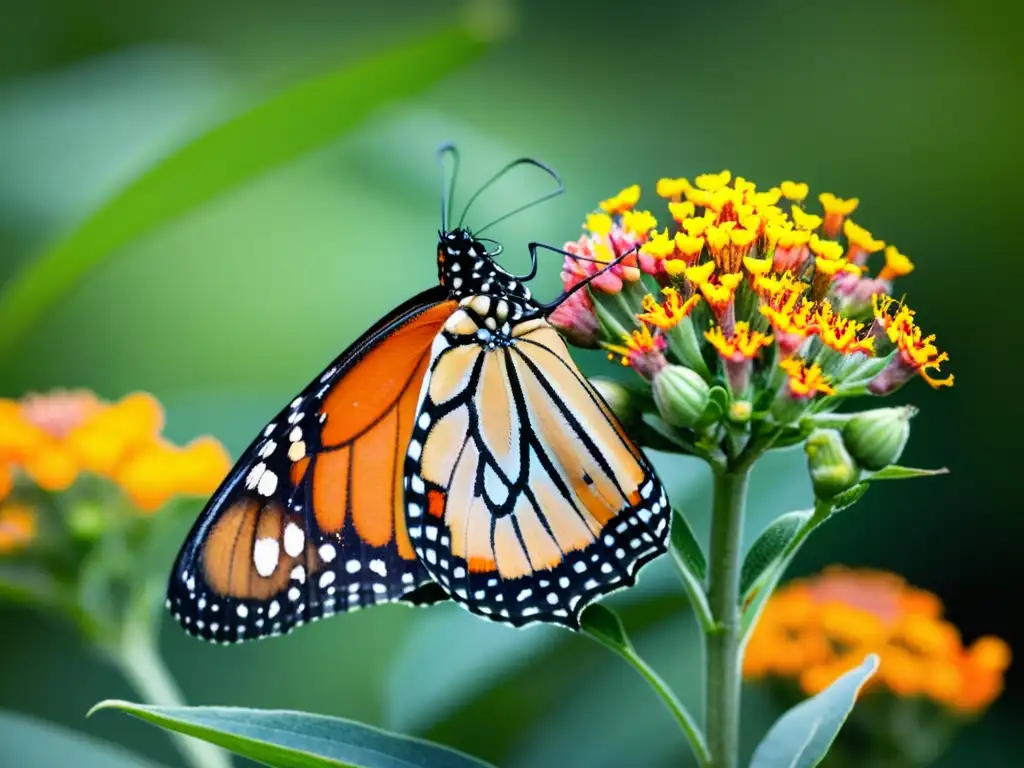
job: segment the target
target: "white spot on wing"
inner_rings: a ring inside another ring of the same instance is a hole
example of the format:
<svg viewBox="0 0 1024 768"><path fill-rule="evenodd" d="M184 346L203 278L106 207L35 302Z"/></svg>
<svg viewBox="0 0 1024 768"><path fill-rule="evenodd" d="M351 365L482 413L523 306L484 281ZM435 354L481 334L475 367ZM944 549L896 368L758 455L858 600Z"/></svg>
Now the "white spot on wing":
<svg viewBox="0 0 1024 768"><path fill-rule="evenodd" d="M272 470L266 470L260 478L257 487L258 494L268 497L272 496L276 491L278 484L278 477Z"/></svg>
<svg viewBox="0 0 1024 768"><path fill-rule="evenodd" d="M273 574L277 567L279 559L280 550L280 546L277 540L273 538L266 537L257 539L254 545L253 552L253 560L256 571L261 577L268 578Z"/></svg>
<svg viewBox="0 0 1024 768"><path fill-rule="evenodd" d="M297 557L302 553L305 541L305 536L303 531L293 522L289 522L286 527L284 533L284 548L286 553L292 557Z"/></svg>

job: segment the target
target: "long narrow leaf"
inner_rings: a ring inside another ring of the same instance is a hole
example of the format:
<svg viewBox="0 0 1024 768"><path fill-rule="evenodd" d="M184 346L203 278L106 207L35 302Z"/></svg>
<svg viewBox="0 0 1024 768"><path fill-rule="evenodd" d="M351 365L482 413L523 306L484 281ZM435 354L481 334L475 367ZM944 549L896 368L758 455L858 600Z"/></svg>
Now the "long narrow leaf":
<svg viewBox="0 0 1024 768"><path fill-rule="evenodd" d="M157 707L112 700L99 703L90 713L103 709L117 709L168 730L201 739L274 768L488 768L486 763L442 746L401 736L348 720L299 712L220 707Z"/></svg>
<svg viewBox="0 0 1024 768"><path fill-rule="evenodd" d="M84 275L126 244L189 212L218 195L333 140L385 105L412 96L478 57L486 43L466 28L453 27L298 83L192 140L146 171L78 225L73 231L14 276L0 294L0 354L7 351L49 307L71 290Z"/></svg>
<svg viewBox="0 0 1024 768"><path fill-rule="evenodd" d="M878 655L870 654L861 665L845 673L830 686L815 696L800 703L784 714L773 726L755 751L750 764L751 768L812 768L823 760L854 705L861 689L879 667Z"/></svg>

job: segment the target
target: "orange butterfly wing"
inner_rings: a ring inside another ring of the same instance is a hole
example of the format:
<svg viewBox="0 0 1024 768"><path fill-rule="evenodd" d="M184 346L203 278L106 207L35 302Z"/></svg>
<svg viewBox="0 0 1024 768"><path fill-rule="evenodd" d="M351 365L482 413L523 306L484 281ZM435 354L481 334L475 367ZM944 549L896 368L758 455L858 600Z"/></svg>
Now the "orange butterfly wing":
<svg viewBox="0 0 1024 768"><path fill-rule="evenodd" d="M402 599L431 579L417 559L407 532L403 500L403 464L416 413L418 394L429 364L431 344L455 305L436 287L400 306L363 335L271 422L246 451L198 519L176 561L168 591L168 608L188 632L212 641L234 642L283 633L310 620L377 603Z"/></svg>
<svg viewBox="0 0 1024 768"><path fill-rule="evenodd" d="M544 319L513 320L501 343L491 343L486 313L480 314L470 304L454 315L437 338L405 464L408 483L406 506L410 538L427 571L456 601L475 614L517 626L541 620L577 628L583 608L601 596L634 583L639 569L665 551L670 519L669 501L654 471L608 407L574 364L558 332Z"/></svg>

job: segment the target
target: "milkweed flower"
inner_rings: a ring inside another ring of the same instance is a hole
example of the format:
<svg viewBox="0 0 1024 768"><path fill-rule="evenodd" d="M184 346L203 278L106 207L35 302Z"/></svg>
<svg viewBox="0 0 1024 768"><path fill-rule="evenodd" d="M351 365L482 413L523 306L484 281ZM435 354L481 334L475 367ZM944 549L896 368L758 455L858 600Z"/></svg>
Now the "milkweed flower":
<svg viewBox="0 0 1024 768"><path fill-rule="evenodd" d="M579 290L574 293L554 310L549 317L550 322L557 328L575 345L582 348L595 348L599 347L600 327L594 309L593 302L588 291Z"/></svg>
<svg viewBox="0 0 1024 768"><path fill-rule="evenodd" d="M35 537L36 531L36 511L27 505L13 503L5 505L0 505L0 556L11 554L27 547Z"/></svg>
<svg viewBox="0 0 1024 768"><path fill-rule="evenodd" d="M814 577L792 581L769 598L746 646L742 674L748 682L772 683L787 698L817 694L872 652L881 658L878 672L862 691L848 731L840 732L840 742L849 737L858 743L897 742L908 736L897 729L880 734L879 730L919 710L923 701L944 715L933 738L944 739L949 726L980 714L1000 695L1012 652L1002 639L987 635L965 643L958 629L943 616L942 603L936 595L909 585L901 576L882 571L833 567ZM928 733L914 733L915 740L930 738Z"/></svg>
<svg viewBox="0 0 1024 768"><path fill-rule="evenodd" d="M674 388L663 385L651 403L664 421L684 431L675 442L727 450L744 443L743 431L790 430L786 442L806 440L811 431L800 426L803 419L826 416L853 394L886 395L918 374L933 387L950 386L953 378L937 376L947 357L918 327L912 311L891 297L895 282L914 271L912 260L852 217L859 209L859 198L812 193L808 183L791 179L766 188L726 170L689 177L662 176L655 190L669 214L660 222L645 206L640 185L632 185L602 201L586 218L583 236L566 244L562 276L566 289L596 275L586 290L561 306L552 319L570 342L586 347L601 346L651 384L666 365L690 368L709 386L708 402L697 419L692 398L672 404ZM896 429L900 435L871 437L880 445L903 445L907 424L886 421L880 429ZM635 247L637 252L604 273L601 266ZM854 477L868 467L858 465Z"/></svg>
<svg viewBox="0 0 1024 768"><path fill-rule="evenodd" d="M618 357L622 365L630 367L646 379L650 379L666 365L666 359L664 353L667 347L667 342L663 334L659 331L652 332L650 326L644 322L639 329L623 337L620 344L612 344L606 343L602 345L608 350L610 359Z"/></svg>
<svg viewBox="0 0 1024 768"><path fill-rule="evenodd" d="M82 476L95 476L115 483L143 511L154 511L176 494L211 494L230 468L230 459L221 445L207 437L181 449L161 437L165 416L158 400L146 393L132 393L115 402L106 402L87 390L58 390L43 394L30 393L19 400L1 399L0 404L0 489L9 493L19 476L46 492L64 492ZM149 463L149 470L139 470Z"/></svg>
<svg viewBox="0 0 1024 768"><path fill-rule="evenodd" d="M883 330L886 338L896 349L896 353L890 363L868 386L874 394L887 394L899 388L915 375L919 375L933 388L952 386L955 378L951 375L941 378L934 377L931 372L938 372L942 364L948 360L948 354L939 351L935 344L935 335L925 336L915 321L915 313L906 306L887 296L875 296L874 301L876 325ZM889 312L895 306L895 312Z"/></svg>

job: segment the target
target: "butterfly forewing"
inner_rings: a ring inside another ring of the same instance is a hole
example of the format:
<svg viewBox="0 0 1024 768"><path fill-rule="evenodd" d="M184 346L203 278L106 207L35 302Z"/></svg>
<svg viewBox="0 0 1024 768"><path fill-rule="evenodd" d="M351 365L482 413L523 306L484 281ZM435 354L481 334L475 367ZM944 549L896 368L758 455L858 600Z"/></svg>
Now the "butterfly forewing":
<svg viewBox="0 0 1024 768"><path fill-rule="evenodd" d="M433 346L429 372L421 387L419 410L406 458L408 531L414 547L429 574L470 611L514 625L546 620L576 627L581 609L598 596L633 583L642 564L663 552L669 525L669 508L664 491L645 458L625 434L617 420L576 367L559 335L544 318L507 315L507 306L495 317L496 302L469 299L451 316Z"/></svg>
<svg viewBox="0 0 1024 768"><path fill-rule="evenodd" d="M176 562L168 593L168 607L187 631L210 641L231 642L284 633L303 623L336 613L403 598L431 580L415 553L406 530L402 488L405 452L413 429L419 388L429 365L432 342L454 307L441 289L432 289L405 303L369 330L269 423L244 454L197 521Z"/></svg>

